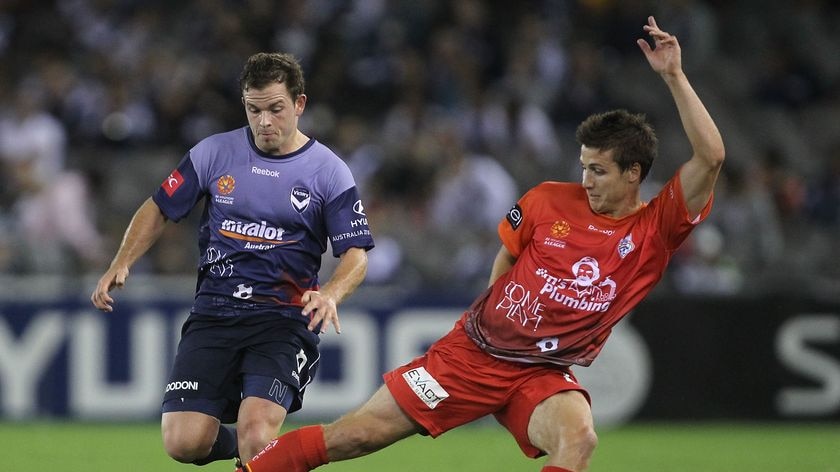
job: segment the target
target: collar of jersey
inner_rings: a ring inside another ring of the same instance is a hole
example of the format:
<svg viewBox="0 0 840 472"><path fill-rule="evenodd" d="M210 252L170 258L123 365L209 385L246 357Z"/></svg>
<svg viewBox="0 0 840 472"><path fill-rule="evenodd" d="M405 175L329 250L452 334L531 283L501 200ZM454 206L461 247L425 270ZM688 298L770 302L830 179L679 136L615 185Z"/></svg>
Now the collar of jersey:
<svg viewBox="0 0 840 472"><path fill-rule="evenodd" d="M254 141L253 135L249 126L245 126L244 129L249 144L253 151L261 157L276 160L282 160L291 158L299 155L307 151L315 143L315 139L311 138L299 149L290 153L282 155L274 155L263 152L257 147Z"/></svg>

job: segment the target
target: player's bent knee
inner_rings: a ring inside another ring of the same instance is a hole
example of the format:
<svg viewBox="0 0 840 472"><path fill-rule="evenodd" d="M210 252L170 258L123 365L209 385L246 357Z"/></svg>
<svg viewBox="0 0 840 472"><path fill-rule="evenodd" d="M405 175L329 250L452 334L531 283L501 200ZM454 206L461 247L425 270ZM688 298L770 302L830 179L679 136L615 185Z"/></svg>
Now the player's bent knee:
<svg viewBox="0 0 840 472"><path fill-rule="evenodd" d="M560 434L556 438L556 443L549 445L549 449L546 452L551 456L559 458L564 458L565 461L570 461L580 467L586 468L592 455L598 444L598 437L592 425L567 426L562 429Z"/></svg>
<svg viewBox="0 0 840 472"><path fill-rule="evenodd" d="M240 457L250 458L255 456L267 446L279 433L279 431L252 429L241 430L238 440L239 446Z"/></svg>
<svg viewBox="0 0 840 472"><path fill-rule="evenodd" d="M188 463L205 458L210 452L213 446L213 438L208 435L200 435L181 430L178 428L164 428L163 435L163 444L165 452L173 459L179 462Z"/></svg>
<svg viewBox="0 0 840 472"><path fill-rule="evenodd" d="M598 444L598 438L596 433L593 428L587 427L582 429L577 436L575 447L579 450L582 457L586 457L588 459L592 455Z"/></svg>
<svg viewBox="0 0 840 472"><path fill-rule="evenodd" d="M177 461L183 463L191 463L194 461L205 458L210 453L213 444L202 441L195 441L188 438L168 438L164 436L164 449L168 456Z"/></svg>
<svg viewBox="0 0 840 472"><path fill-rule="evenodd" d="M592 427L584 426L571 431L570 434L565 434L561 440L560 451L562 451L562 456L570 459L582 469L588 468L589 462L598 443L598 439L597 435Z"/></svg>

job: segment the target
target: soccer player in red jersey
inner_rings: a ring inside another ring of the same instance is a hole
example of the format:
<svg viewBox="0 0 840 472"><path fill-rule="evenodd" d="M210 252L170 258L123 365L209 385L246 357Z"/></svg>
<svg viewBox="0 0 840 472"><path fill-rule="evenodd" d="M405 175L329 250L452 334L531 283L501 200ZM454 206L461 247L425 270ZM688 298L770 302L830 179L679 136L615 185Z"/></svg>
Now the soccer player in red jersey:
<svg viewBox="0 0 840 472"><path fill-rule="evenodd" d="M577 129L582 170L582 183L545 182L528 191L498 225L502 246L492 266L491 284L449 332L430 347L426 354L384 375L385 384L364 405L329 425L305 427L279 437L241 469L252 472L307 471L326 463L363 456L416 433L435 436L489 414L510 431L524 453L531 457L548 456L542 472L585 471L597 443L588 395L572 374L570 365L588 366L600 351L613 326L635 307L661 279L671 256L698 223L710 213L713 189L724 159L724 147L719 131L682 70L680 45L675 37L661 30L652 16L643 28L650 36L655 46L640 38L637 42L653 70L662 77L672 96L694 154L648 203L640 200L640 185L648 173L657 151L657 138L644 117L619 110L590 116Z"/></svg>

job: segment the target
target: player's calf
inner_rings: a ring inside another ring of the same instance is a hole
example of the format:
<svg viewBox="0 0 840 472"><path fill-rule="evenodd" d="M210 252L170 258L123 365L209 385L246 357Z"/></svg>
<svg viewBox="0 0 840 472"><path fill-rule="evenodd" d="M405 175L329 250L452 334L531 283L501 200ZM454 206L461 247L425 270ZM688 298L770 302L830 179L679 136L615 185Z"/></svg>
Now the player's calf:
<svg viewBox="0 0 840 472"><path fill-rule="evenodd" d="M273 440L260 452L242 467L235 470L239 472L273 472L277 471L292 472L307 472L319 466L329 462L327 455L322 425L304 427L285 434Z"/></svg>

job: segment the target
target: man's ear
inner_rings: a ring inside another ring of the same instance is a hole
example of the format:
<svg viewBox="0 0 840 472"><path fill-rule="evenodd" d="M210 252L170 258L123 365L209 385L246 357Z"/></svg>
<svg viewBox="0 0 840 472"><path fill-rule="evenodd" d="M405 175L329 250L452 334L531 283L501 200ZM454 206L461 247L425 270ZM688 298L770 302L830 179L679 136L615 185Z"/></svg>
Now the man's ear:
<svg viewBox="0 0 840 472"><path fill-rule="evenodd" d="M637 162L632 164L628 170L628 178L630 182L641 182L641 165Z"/></svg>
<svg viewBox="0 0 840 472"><path fill-rule="evenodd" d="M303 112L305 108L307 100L307 96L304 94L300 94L295 101L295 105L296 111L297 116L300 116Z"/></svg>

